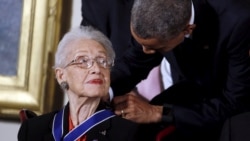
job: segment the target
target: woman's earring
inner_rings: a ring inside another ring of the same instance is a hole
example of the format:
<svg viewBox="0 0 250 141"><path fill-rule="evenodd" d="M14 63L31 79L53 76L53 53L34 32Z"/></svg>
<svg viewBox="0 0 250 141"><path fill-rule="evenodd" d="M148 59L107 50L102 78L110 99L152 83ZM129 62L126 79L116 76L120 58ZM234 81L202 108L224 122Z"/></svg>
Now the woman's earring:
<svg viewBox="0 0 250 141"><path fill-rule="evenodd" d="M69 86L67 82L66 81L62 81L64 82L61 82L60 87L64 90L68 90L69 88Z"/></svg>

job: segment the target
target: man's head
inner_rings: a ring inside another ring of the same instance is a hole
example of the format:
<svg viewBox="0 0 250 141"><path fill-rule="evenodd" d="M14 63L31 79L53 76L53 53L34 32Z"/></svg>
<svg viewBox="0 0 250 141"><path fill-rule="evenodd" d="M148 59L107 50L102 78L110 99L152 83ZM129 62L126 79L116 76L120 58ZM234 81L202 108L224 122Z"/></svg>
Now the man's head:
<svg viewBox="0 0 250 141"><path fill-rule="evenodd" d="M189 21L191 17L191 0L135 0L132 10L131 17L131 30L132 34L137 41L142 45L145 53L152 53L156 51L162 52L166 52L172 49L182 42L186 34L190 34L195 26L193 25L189 25Z"/></svg>

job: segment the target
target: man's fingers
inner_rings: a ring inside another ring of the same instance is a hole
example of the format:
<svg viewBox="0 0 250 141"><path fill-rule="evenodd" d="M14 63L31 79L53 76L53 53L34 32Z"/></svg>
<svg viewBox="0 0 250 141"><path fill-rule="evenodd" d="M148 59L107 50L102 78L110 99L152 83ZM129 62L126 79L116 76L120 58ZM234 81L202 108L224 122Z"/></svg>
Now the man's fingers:
<svg viewBox="0 0 250 141"><path fill-rule="evenodd" d="M126 95L121 95L123 96L118 96L114 97L112 103L113 101L114 106L115 105L126 102L126 98L127 100Z"/></svg>

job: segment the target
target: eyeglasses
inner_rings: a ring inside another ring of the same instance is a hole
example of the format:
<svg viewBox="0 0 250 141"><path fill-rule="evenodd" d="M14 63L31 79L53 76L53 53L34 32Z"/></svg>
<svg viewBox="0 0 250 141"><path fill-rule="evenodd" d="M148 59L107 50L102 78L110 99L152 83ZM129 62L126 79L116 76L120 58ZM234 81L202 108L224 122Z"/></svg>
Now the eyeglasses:
<svg viewBox="0 0 250 141"><path fill-rule="evenodd" d="M101 66L103 68L111 68L113 66L114 62L113 60L108 58L102 57L97 57L93 59L92 59L87 56L77 56L77 57L64 67L65 68L72 65L80 65L80 67L87 69L92 67L95 61L99 66Z"/></svg>

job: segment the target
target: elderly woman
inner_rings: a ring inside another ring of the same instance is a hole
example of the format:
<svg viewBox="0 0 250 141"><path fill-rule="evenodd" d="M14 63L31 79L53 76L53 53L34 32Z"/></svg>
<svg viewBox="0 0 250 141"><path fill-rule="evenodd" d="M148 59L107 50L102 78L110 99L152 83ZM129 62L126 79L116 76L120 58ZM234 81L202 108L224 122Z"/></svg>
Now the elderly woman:
<svg viewBox="0 0 250 141"><path fill-rule="evenodd" d="M115 56L111 43L105 35L90 26L85 26L75 29L66 34L60 42L55 57L55 65L54 67L57 80L63 90L67 95L69 100L68 104L61 110L29 119L23 122L19 130L18 137L18 141L62 141L60 140L70 141L130 141L134 140L134 134L136 131L137 125L127 120L117 116L115 116L106 103L101 100L105 97L108 97L108 92L110 85L110 72Z"/></svg>

